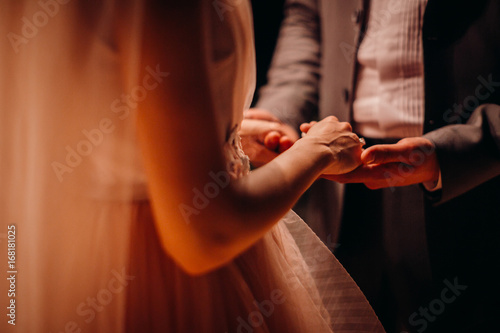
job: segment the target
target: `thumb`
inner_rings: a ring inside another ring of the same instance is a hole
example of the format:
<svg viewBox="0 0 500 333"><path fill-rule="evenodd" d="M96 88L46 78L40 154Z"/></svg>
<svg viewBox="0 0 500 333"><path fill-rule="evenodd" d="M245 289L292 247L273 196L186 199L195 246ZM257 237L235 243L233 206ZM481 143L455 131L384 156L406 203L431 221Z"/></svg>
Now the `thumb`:
<svg viewBox="0 0 500 333"><path fill-rule="evenodd" d="M406 159L407 148L403 145L399 144L385 144L383 145L376 145L366 149L361 155L361 161L365 164L382 164L394 162L404 162Z"/></svg>

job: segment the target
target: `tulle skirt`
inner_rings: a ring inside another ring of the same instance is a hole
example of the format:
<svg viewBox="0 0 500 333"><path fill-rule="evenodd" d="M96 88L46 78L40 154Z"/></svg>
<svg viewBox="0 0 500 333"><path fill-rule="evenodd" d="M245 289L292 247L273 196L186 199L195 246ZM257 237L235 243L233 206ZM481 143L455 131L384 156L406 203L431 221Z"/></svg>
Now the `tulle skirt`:
<svg viewBox="0 0 500 333"><path fill-rule="evenodd" d="M84 333L159 332L219 332L223 333L278 332L383 332L383 328L360 290L327 248L297 215L290 212L253 246L227 265L206 275L194 277L183 272L160 246L148 201L128 201L91 199L67 192L63 196L56 186L49 194L60 196L45 206L32 207L24 212L25 218L17 221L17 237L16 326L8 325L5 319L0 325L0 332L80 332ZM5 279L1 289L8 290Z"/></svg>
<svg viewBox="0 0 500 333"><path fill-rule="evenodd" d="M267 332L384 332L370 306L359 289L331 252L296 214L291 211L256 244L226 266L203 276L193 277L184 273L162 250L157 238L148 204L138 206L136 223L132 228L130 273L130 283L127 289L126 332L236 332L240 333Z"/></svg>

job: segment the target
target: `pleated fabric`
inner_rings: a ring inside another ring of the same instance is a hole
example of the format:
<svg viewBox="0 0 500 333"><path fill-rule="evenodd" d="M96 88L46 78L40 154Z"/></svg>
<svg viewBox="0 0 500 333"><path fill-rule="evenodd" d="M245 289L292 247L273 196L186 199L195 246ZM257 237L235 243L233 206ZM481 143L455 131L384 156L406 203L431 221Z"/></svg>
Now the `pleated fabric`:
<svg viewBox="0 0 500 333"><path fill-rule="evenodd" d="M134 251L131 257L131 274L136 278L130 288L127 318L127 332L160 331L183 332L385 332L375 314L356 284L333 255L298 215L291 211L257 243L226 266L204 276L194 277L186 275L161 249L148 206L141 206L134 229L131 247ZM244 177L249 171L249 161L241 149L239 138L235 129L225 146L228 173L233 178Z"/></svg>

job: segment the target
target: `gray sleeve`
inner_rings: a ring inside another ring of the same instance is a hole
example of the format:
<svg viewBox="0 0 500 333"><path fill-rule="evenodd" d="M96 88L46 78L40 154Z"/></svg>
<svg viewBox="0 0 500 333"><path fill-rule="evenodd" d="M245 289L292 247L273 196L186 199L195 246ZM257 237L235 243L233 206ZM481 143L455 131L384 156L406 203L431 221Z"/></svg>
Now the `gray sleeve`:
<svg viewBox="0 0 500 333"><path fill-rule="evenodd" d="M442 180L442 192L441 197L437 204L450 200L499 175L500 175L500 105L486 104L476 109L467 123L463 125L450 125L428 133L423 136L435 143L437 156L440 165Z"/></svg>
<svg viewBox="0 0 500 333"><path fill-rule="evenodd" d="M281 27L278 41L271 66L268 72L268 84L260 89L258 101L256 107L268 110L280 119L296 128L303 122L312 120L317 117L318 99L318 87L320 75L320 26L317 0L287 0L285 4L285 17Z"/></svg>

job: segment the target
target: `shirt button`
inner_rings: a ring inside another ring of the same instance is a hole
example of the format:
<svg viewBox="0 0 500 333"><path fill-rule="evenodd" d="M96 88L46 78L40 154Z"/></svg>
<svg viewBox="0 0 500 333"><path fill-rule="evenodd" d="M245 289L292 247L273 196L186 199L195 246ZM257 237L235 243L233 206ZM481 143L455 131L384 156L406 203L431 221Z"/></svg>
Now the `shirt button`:
<svg viewBox="0 0 500 333"><path fill-rule="evenodd" d="M354 11L351 16L351 19L354 24L359 24L361 21L363 15L363 11L362 9L358 9Z"/></svg>
<svg viewBox="0 0 500 333"><path fill-rule="evenodd" d="M343 98L345 103L347 103L349 101L350 93L348 89L346 88L344 88L342 92Z"/></svg>

